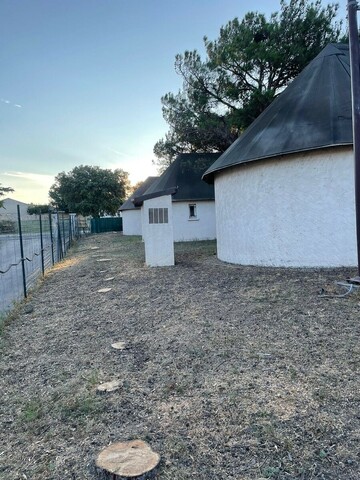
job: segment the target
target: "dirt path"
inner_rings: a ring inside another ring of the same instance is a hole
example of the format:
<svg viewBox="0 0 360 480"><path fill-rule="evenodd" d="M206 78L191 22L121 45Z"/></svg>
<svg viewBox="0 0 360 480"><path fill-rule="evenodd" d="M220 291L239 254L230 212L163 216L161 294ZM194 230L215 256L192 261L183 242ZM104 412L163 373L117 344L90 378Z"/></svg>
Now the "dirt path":
<svg viewBox="0 0 360 480"><path fill-rule="evenodd" d="M360 476L359 442L360 438L360 296L356 294L343 298L320 298L319 290L332 290L332 283L354 272L335 270L308 270L259 268L224 265L216 259L214 242L176 245L176 267L150 269L143 266L143 244L137 239L110 233L85 238L65 261L52 271L27 304L20 313L6 328L2 339L0 412L2 425L0 453L0 478L6 480L80 480L95 479L94 459L101 448L112 442L139 438L149 442L162 456L159 480L224 480L295 479L358 480ZM99 383L119 379L122 387L116 392L100 395L95 392ZM118 340L126 343L126 350L114 350L110 345ZM106 293L97 293L100 288L112 288Z"/></svg>

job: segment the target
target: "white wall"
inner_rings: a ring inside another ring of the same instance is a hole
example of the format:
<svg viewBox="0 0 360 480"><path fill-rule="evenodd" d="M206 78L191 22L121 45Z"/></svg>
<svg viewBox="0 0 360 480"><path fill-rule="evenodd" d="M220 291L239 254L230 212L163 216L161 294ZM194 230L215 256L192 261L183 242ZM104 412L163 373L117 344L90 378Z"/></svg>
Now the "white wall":
<svg viewBox="0 0 360 480"><path fill-rule="evenodd" d="M122 211L123 225L123 235L142 235L141 212L140 208L135 210L128 210Z"/></svg>
<svg viewBox="0 0 360 480"><path fill-rule="evenodd" d="M17 205L19 205L20 209L20 213L21 217L28 216L27 211L27 209L29 205L23 202L7 198L3 200L3 208L0 208L0 215L3 216L17 216Z"/></svg>
<svg viewBox="0 0 360 480"><path fill-rule="evenodd" d="M190 201L188 202L173 202L173 219L174 241L182 241L205 240L216 239L215 208L215 201ZM189 204L196 204L197 217L194 219L189 219Z"/></svg>
<svg viewBox="0 0 360 480"><path fill-rule="evenodd" d="M143 212L142 218L143 226L142 224L143 237L145 244L145 261L148 266L169 266L174 265L174 245L173 226L172 203L172 198L170 194L145 201L142 208ZM168 223L149 224L149 208L168 208Z"/></svg>
<svg viewBox="0 0 360 480"><path fill-rule="evenodd" d="M308 267L353 266L357 264L355 218L353 153L350 147L344 147L287 156L280 159L255 162L247 165L231 168L215 175L216 222L218 258L224 261L248 265L263 265Z"/></svg>

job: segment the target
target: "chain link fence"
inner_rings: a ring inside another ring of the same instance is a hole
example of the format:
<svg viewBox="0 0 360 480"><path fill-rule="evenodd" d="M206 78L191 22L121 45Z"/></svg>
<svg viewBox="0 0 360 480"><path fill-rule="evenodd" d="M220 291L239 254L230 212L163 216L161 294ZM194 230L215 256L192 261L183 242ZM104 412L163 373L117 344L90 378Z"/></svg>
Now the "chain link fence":
<svg viewBox="0 0 360 480"><path fill-rule="evenodd" d="M17 215L0 215L0 314L7 313L15 302L27 296L29 289L34 286L40 276L44 275L46 271L57 262L63 259L74 240L89 232L88 226L84 219L80 219L74 214L57 213L21 216L19 206L17 207Z"/></svg>

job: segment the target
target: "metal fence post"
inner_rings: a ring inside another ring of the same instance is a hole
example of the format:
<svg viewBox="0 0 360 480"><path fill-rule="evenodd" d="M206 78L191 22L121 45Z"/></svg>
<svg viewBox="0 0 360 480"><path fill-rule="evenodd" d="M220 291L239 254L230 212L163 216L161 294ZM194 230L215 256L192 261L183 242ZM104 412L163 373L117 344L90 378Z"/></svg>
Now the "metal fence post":
<svg viewBox="0 0 360 480"><path fill-rule="evenodd" d="M72 229L71 216L69 212L69 248L70 248L72 241Z"/></svg>
<svg viewBox="0 0 360 480"><path fill-rule="evenodd" d="M53 238L52 221L52 216L51 212L48 212L49 217L49 221L50 235L51 249L52 265L54 265L55 261L54 257L53 244Z"/></svg>
<svg viewBox="0 0 360 480"><path fill-rule="evenodd" d="M67 250L66 247L66 238L65 231L64 218L64 214L62 214L62 224L63 238L63 242L64 246L63 247L63 252L65 256Z"/></svg>
<svg viewBox="0 0 360 480"><path fill-rule="evenodd" d="M19 233L20 246L21 258L22 269L23 285L24 296L26 299L27 295L26 283L25 262L22 232L21 224L20 207L18 204L17 206L18 223Z"/></svg>
<svg viewBox="0 0 360 480"><path fill-rule="evenodd" d="M359 42L358 23L357 18L359 7L358 2L354 0L348 0L348 15L349 37L350 64L351 78L352 115L353 129L353 142L355 178L355 218L357 241L358 273L357 277L350 279L355 283L360 283L360 85L359 87L360 78L359 59L360 53Z"/></svg>
<svg viewBox="0 0 360 480"><path fill-rule="evenodd" d="M43 239L43 235L42 222L41 209L39 212L39 218L40 236L41 254L42 276L43 274L43 277L45 273L44 260L44 254Z"/></svg>
<svg viewBox="0 0 360 480"><path fill-rule="evenodd" d="M60 222L59 218L59 214L57 212L57 235L58 239L57 243L58 255L58 259L60 259L60 261L63 257L63 250L61 234Z"/></svg>

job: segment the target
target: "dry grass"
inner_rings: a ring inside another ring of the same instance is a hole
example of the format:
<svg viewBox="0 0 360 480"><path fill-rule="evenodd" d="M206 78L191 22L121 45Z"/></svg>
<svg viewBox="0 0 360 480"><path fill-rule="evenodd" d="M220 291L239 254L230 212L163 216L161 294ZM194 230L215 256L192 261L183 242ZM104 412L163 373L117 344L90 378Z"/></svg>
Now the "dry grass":
<svg viewBox="0 0 360 480"><path fill-rule="evenodd" d="M360 355L359 336L360 297L356 293L344 298L324 298L319 296L321 288L336 294L333 282L353 273L348 271L257 268L226 265L216 259L214 242L203 242L176 245L176 267L150 269L144 266L143 244L136 238L105 234L86 238L60 268L54 269L31 298L32 313L19 312L5 328L1 362L1 417L4 444L0 448L0 479L57 480L95 478L94 458L102 447L113 441L139 438L149 441L163 458L158 479L175 480L197 479L208 480L304 479L354 480L359 478L360 397L359 380ZM99 382L121 379L121 390L99 396L95 391ZM123 351L110 347L115 341L125 341L127 348ZM96 291L105 286L113 290L102 294ZM96 262L102 258L110 258L111 262ZM103 283L111 275L115 280Z"/></svg>

